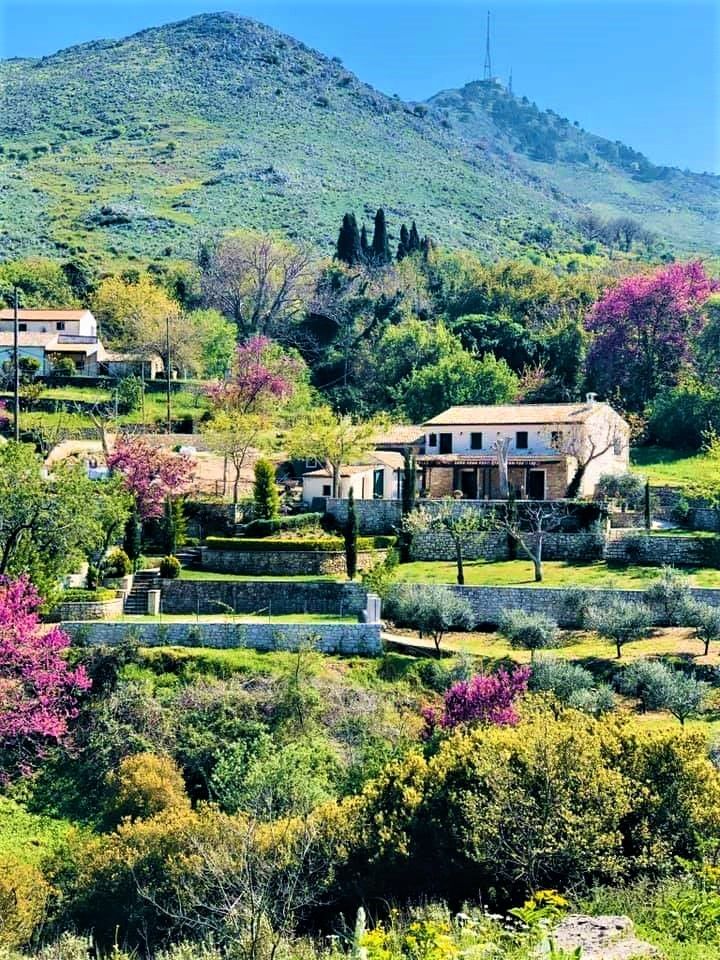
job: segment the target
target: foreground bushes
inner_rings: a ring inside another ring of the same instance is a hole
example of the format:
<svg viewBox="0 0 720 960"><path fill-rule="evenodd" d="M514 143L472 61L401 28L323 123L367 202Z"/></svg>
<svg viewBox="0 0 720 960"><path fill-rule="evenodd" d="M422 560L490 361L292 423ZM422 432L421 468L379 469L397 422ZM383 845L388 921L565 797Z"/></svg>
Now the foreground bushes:
<svg viewBox="0 0 720 960"><path fill-rule="evenodd" d="M677 858L698 858L702 846L720 839L720 778L706 757L701 736L639 732L633 724L566 711L557 718L529 702L519 726L462 728L439 739L426 753L414 752L387 767L356 796L323 803L301 818L259 823L245 814L227 815L210 806L169 805L149 819L124 822L113 834L78 841L50 873L60 891L60 929L94 929L101 942L112 943L118 932L133 944L146 937L150 946L171 938L212 936L217 943L289 936L299 923L312 920L322 903L335 915L339 909L354 911L360 901L438 897L458 904L478 896L502 907L522 900L528 891L624 881L640 875L659 877L676 870Z"/></svg>

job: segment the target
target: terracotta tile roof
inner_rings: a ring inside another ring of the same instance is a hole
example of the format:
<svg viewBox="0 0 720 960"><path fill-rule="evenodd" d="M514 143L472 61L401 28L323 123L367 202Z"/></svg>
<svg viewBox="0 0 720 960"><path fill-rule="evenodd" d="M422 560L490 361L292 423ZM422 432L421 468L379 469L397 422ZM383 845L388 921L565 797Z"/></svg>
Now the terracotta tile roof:
<svg viewBox="0 0 720 960"><path fill-rule="evenodd" d="M424 441L424 431L422 426L416 425L404 425L390 425L386 430L374 437L374 441L376 445L388 444L399 446L404 444L408 445Z"/></svg>
<svg viewBox="0 0 720 960"><path fill-rule="evenodd" d="M367 472L377 466L381 465L396 469L402 469L404 462L402 454L392 451L376 451L367 456L363 462L342 466L341 477L348 477ZM312 471L304 472L303 477L330 477L330 473L325 466Z"/></svg>
<svg viewBox="0 0 720 960"><path fill-rule="evenodd" d="M53 322L60 321L77 321L89 314L92 315L88 309L68 310L44 309L20 309L18 312L18 318L22 321L32 321L41 322L45 320ZM0 309L0 320L5 321L14 319L14 309Z"/></svg>
<svg viewBox="0 0 720 960"><path fill-rule="evenodd" d="M594 403L582 402L570 404L524 404L476 406L470 405L453 406L426 422L422 427L459 426L475 426L515 424L542 424L555 423L568 424L576 422L583 422L602 409L612 410L608 404L595 401Z"/></svg>

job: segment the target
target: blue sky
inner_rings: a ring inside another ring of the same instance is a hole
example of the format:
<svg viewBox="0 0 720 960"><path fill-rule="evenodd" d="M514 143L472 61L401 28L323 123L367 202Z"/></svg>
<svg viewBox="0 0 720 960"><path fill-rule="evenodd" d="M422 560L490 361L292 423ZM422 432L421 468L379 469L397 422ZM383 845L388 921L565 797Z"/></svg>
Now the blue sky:
<svg viewBox="0 0 720 960"><path fill-rule="evenodd" d="M720 0L491 0L319 0L0 0L0 56L41 56L73 44L103 37L120 37L151 26L210 11L227 10L259 19L330 55L336 55L361 78L385 92L409 99L423 99L442 89L459 86L482 75L486 10L490 7L493 24L492 52L494 72L505 79L512 66L515 91L599 134L628 143L657 162L720 173Z"/></svg>

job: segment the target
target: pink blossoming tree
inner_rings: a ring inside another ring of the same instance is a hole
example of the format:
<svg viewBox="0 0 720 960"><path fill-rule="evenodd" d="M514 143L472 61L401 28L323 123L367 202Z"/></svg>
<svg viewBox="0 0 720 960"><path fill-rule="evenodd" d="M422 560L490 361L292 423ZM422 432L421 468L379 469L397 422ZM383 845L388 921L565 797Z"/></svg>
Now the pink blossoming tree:
<svg viewBox="0 0 720 960"><path fill-rule="evenodd" d="M64 658L70 642L68 637L58 626L42 631L37 611L40 603L39 595L26 577L15 580L0 577L0 779L10 779L14 774L30 772L33 763L49 745L60 743L68 736L69 722L77 713L77 695L91 686L90 681L83 667L72 669Z"/></svg>
<svg viewBox="0 0 720 960"><path fill-rule="evenodd" d="M288 398L293 393L293 385L300 372L300 363L286 354L266 337L256 336L237 346L232 376L226 381L218 382L209 386L207 392L214 407L242 414L259 413L271 404Z"/></svg>
<svg viewBox="0 0 720 960"><path fill-rule="evenodd" d="M108 468L123 475L126 489L134 496L140 518L145 520L162 516L166 500L187 490L194 473L194 462L190 457L176 454L154 444L145 437L121 436L117 440L113 449L107 457Z"/></svg>
<svg viewBox="0 0 720 960"><path fill-rule="evenodd" d="M438 713L430 707L424 711L427 736L431 735L438 726L442 729L452 729L460 725L489 724L503 726L515 725L519 719L516 710L517 701L527 691L531 668L523 666L509 672L501 669L492 674L479 674L466 681L457 682L445 693L442 711Z"/></svg>
<svg viewBox="0 0 720 960"><path fill-rule="evenodd" d="M593 339L587 358L588 378L594 389L607 397L616 399L626 410L640 412L662 387L676 384L679 373L691 358L693 344L706 322L702 306L720 283L707 275L701 261L672 264L649 273L627 277L602 296L589 313L586 326Z"/></svg>

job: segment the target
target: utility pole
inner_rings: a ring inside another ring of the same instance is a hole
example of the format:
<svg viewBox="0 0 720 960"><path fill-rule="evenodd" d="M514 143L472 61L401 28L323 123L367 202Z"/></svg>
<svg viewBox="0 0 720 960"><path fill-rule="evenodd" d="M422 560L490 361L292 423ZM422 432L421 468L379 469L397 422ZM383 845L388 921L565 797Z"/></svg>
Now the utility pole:
<svg viewBox="0 0 720 960"><path fill-rule="evenodd" d="M491 81L492 79L491 52L490 54L490 13L488 10L487 17L486 44L486 49L484 67L484 81Z"/></svg>
<svg viewBox="0 0 720 960"><path fill-rule="evenodd" d="M170 336L170 317L168 313L166 317L166 361L167 365L166 374L166 387L167 391L166 395L167 411L167 433L172 434L171 401L171 359Z"/></svg>
<svg viewBox="0 0 720 960"><path fill-rule="evenodd" d="M20 435L19 404L20 400L20 379L19 356L19 293L17 285L14 289L14 325L13 352L14 386L13 390L14 396L14 441L19 443Z"/></svg>

